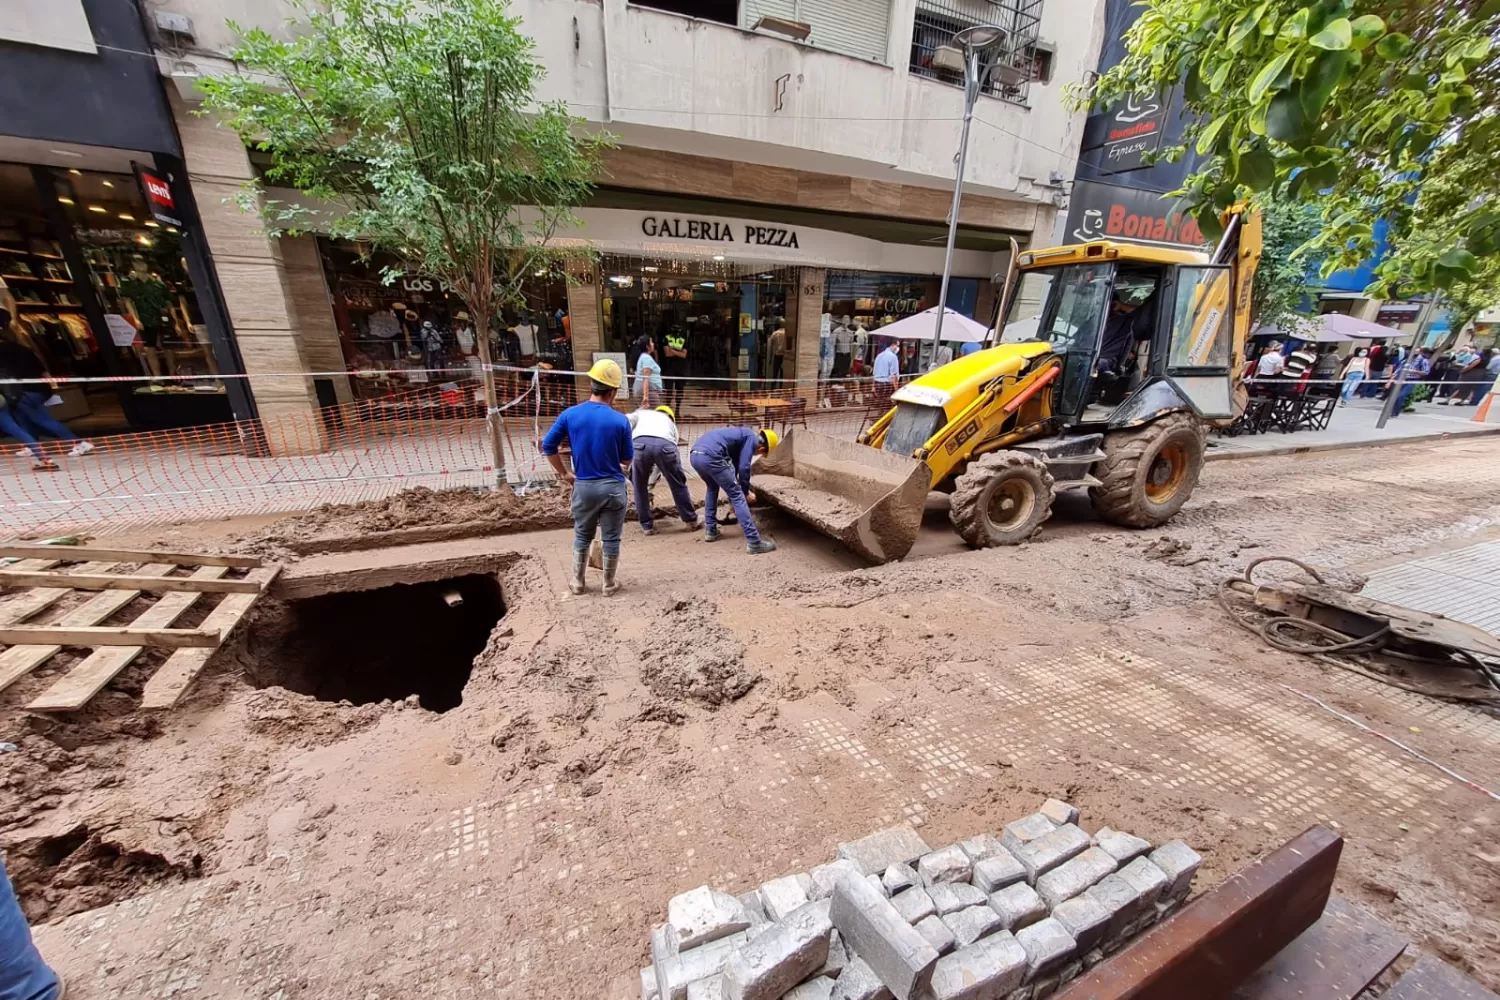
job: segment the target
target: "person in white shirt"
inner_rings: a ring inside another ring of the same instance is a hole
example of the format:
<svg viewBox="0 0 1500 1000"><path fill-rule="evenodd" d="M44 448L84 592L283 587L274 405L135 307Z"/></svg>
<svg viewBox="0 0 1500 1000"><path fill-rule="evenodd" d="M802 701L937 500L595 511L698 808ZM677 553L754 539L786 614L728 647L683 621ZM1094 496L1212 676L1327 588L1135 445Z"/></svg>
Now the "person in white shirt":
<svg viewBox="0 0 1500 1000"><path fill-rule="evenodd" d="M523 367L528 367L535 363L537 352L537 331L531 320L529 315L523 312L519 322L514 328L519 344L520 360Z"/></svg>
<svg viewBox="0 0 1500 1000"><path fill-rule="evenodd" d="M935 352L928 371L934 370L950 363L953 359L953 349L947 342L940 342L939 346Z"/></svg>
<svg viewBox="0 0 1500 1000"><path fill-rule="evenodd" d="M839 379L848 377L850 371L854 336L849 317L845 316L838 326L833 330L834 346L834 359L832 373L833 378Z"/></svg>
<svg viewBox="0 0 1500 1000"><path fill-rule="evenodd" d="M1281 352L1282 345L1278 342L1272 342L1265 350L1258 360L1256 373L1257 377L1267 377L1280 376L1285 366L1285 358Z"/></svg>
<svg viewBox="0 0 1500 1000"><path fill-rule="evenodd" d="M1361 384L1370 374L1370 363L1367 349L1361 347L1355 354L1349 358L1342 372L1343 385L1340 394L1340 406L1346 405L1355 393Z"/></svg>
<svg viewBox="0 0 1500 1000"><path fill-rule="evenodd" d="M688 530L695 530L699 523L683 470L678 445L679 433L675 421L675 413L670 406L661 405L653 409L640 409L626 415L631 427L634 451L631 473L636 511L644 534L653 535L657 533L654 523L650 491L650 481L653 470L659 469L668 482L679 516Z"/></svg>

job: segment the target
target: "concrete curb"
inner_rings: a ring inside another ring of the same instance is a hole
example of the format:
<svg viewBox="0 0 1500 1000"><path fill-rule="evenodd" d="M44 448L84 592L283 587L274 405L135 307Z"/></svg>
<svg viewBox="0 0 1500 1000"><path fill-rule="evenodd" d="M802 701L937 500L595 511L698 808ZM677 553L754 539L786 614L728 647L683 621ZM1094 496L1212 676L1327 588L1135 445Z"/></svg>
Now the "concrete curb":
<svg viewBox="0 0 1500 1000"><path fill-rule="evenodd" d="M1452 440L1500 434L1500 425L1474 430L1457 432L1449 431L1405 437L1346 442L1327 442L1304 445L1286 445L1262 450L1224 451L1207 450L1204 462L1249 459L1329 451L1350 450L1371 447L1400 445L1440 440Z"/></svg>

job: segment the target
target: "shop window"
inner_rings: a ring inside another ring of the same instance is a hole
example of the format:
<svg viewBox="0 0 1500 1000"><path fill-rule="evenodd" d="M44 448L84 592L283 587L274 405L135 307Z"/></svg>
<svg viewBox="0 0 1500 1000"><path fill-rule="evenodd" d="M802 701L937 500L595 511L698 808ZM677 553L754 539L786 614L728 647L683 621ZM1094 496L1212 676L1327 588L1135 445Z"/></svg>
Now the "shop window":
<svg viewBox="0 0 1500 1000"><path fill-rule="evenodd" d="M737 0L650 0L645 3L638 2L634 5L652 8L684 16L717 22L733 26L739 23Z"/></svg>
<svg viewBox="0 0 1500 1000"><path fill-rule="evenodd" d="M941 279L936 277L860 272L829 272L826 280L823 323L828 329L827 345L820 344L820 353L827 376L838 378L870 374L875 354L885 347L888 339L880 336L880 328L936 305L939 299ZM931 346L912 341L903 353L902 369L908 373L920 371Z"/></svg>

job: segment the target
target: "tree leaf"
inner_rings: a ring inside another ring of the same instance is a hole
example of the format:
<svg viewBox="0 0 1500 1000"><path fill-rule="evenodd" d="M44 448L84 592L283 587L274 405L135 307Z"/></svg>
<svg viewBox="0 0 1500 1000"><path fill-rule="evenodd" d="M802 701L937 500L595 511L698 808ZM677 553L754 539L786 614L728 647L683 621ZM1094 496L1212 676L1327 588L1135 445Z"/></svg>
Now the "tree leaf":
<svg viewBox="0 0 1500 1000"><path fill-rule="evenodd" d="M1301 84L1302 105L1304 113L1311 122L1321 118L1324 107L1341 80L1350 60L1351 53L1347 51L1323 51L1316 56Z"/></svg>
<svg viewBox="0 0 1500 1000"><path fill-rule="evenodd" d="M1311 12L1310 8L1305 7L1300 9L1288 18L1282 25L1278 34L1281 38L1293 40L1305 37Z"/></svg>
<svg viewBox="0 0 1500 1000"><path fill-rule="evenodd" d="M1351 47L1353 36L1351 22L1346 18L1339 18L1330 22L1319 32L1309 39L1309 44L1315 47L1332 51L1342 51Z"/></svg>
<svg viewBox="0 0 1500 1000"><path fill-rule="evenodd" d="M1280 93L1273 98L1267 110L1266 121L1266 131L1269 136L1294 147L1300 147L1306 143L1308 128L1308 123L1302 109L1300 87L1295 87L1290 90Z"/></svg>
<svg viewBox="0 0 1500 1000"><path fill-rule="evenodd" d="M1248 97L1252 103L1259 103L1270 89L1277 78L1290 62L1296 53L1293 49L1282 53L1265 65L1256 75L1249 86Z"/></svg>
<svg viewBox="0 0 1500 1000"><path fill-rule="evenodd" d="M1375 44L1375 51L1380 57L1389 61L1396 61L1402 59L1411 52L1413 45L1412 38L1396 31L1385 35Z"/></svg>
<svg viewBox="0 0 1500 1000"><path fill-rule="evenodd" d="M1222 91L1233 65L1231 62L1226 60L1215 71L1209 81L1209 88L1212 93L1216 94Z"/></svg>
<svg viewBox="0 0 1500 1000"><path fill-rule="evenodd" d="M1275 180L1276 170L1275 157L1263 146L1257 145L1242 151L1239 157L1237 176L1238 182L1254 191L1262 191L1272 186Z"/></svg>
<svg viewBox="0 0 1500 1000"><path fill-rule="evenodd" d="M1193 66L1184 81L1184 95L1187 101L1194 103L1200 102L1207 98L1209 92L1204 80L1201 70L1201 64Z"/></svg>
<svg viewBox="0 0 1500 1000"><path fill-rule="evenodd" d="M1214 142L1219 133L1230 120L1226 117L1220 117L1209 123L1198 136L1195 148L1199 155L1207 155L1213 147Z"/></svg>
<svg viewBox="0 0 1500 1000"><path fill-rule="evenodd" d="M1236 20L1227 37L1226 46L1229 51L1237 53L1241 50L1245 41L1258 27L1264 4L1261 8L1245 12Z"/></svg>
<svg viewBox="0 0 1500 1000"><path fill-rule="evenodd" d="M1363 50L1380 38L1385 32L1385 21L1375 14L1367 14L1354 19L1351 23L1353 47L1358 50Z"/></svg>
<svg viewBox="0 0 1500 1000"><path fill-rule="evenodd" d="M1444 268L1466 272L1471 272L1478 264L1478 259L1474 253L1462 248L1452 248L1438 258L1437 266Z"/></svg>

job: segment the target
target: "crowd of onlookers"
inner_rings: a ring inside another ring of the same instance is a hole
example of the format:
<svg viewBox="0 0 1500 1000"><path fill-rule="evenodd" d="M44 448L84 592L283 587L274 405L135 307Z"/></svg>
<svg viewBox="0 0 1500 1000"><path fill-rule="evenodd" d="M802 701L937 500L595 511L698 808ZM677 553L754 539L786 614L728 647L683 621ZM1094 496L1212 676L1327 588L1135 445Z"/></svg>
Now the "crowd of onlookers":
<svg viewBox="0 0 1500 1000"><path fill-rule="evenodd" d="M1297 382L1302 392L1317 386L1337 389L1341 406L1356 398L1385 398L1399 377L1403 383L1394 413L1400 413L1422 385L1428 387L1424 397L1440 405L1478 405L1500 376L1500 348L1479 349L1472 341L1441 352L1427 346L1413 350L1397 345L1376 344L1342 357L1335 346L1304 342L1288 353L1285 343L1271 340L1257 358L1247 363L1245 377L1258 384L1285 387Z"/></svg>

